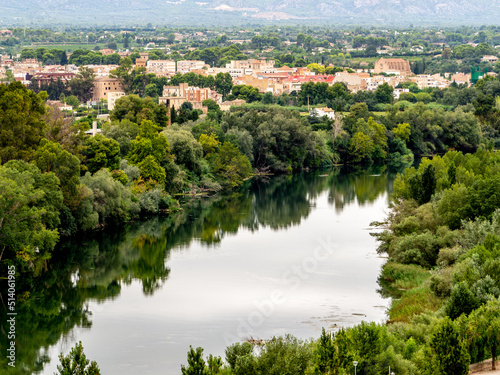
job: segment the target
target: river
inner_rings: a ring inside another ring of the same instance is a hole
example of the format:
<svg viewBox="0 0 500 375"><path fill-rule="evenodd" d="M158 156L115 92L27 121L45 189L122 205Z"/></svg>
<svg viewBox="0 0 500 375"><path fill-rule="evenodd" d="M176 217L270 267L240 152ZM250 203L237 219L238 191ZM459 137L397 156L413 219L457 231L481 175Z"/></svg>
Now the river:
<svg viewBox="0 0 500 375"><path fill-rule="evenodd" d="M248 338L265 339L289 333L303 339L318 338L323 327L329 330L366 321L384 322L389 301L379 294L377 278L385 260L376 254L376 241L370 235L369 223L385 218L394 176L383 169L347 173L340 170L319 171L254 181L246 188L229 196L188 202L182 212L162 218L153 218L62 242L57 248L45 274L39 278L26 303L18 307L18 367L22 363L27 373L54 374L60 352L67 354L77 341L82 341L87 358L98 362L102 374L113 375L180 374L180 365L185 363L189 346L205 348L205 354L224 355L225 346Z"/></svg>

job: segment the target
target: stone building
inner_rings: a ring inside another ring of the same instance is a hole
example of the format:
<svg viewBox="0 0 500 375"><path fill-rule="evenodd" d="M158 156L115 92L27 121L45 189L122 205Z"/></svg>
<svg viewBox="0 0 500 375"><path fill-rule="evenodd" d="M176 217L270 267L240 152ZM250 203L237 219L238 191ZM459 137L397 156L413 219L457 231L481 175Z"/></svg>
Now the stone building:
<svg viewBox="0 0 500 375"><path fill-rule="evenodd" d="M392 74L390 73L398 74L404 76L412 75L412 73L409 62L405 60L400 58L396 58L390 59L380 58L375 64L374 69L374 73L383 73Z"/></svg>

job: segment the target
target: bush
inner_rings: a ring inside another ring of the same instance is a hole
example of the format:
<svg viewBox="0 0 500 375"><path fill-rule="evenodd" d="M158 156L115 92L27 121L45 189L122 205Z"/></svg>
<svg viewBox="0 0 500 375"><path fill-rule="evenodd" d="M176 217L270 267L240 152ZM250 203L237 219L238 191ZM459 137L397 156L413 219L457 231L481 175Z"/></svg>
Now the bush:
<svg viewBox="0 0 500 375"><path fill-rule="evenodd" d="M450 298L447 303L445 307L445 311L447 315L453 320L457 318L463 314L468 315L479 306L479 302L477 299L464 282L461 282L453 287Z"/></svg>

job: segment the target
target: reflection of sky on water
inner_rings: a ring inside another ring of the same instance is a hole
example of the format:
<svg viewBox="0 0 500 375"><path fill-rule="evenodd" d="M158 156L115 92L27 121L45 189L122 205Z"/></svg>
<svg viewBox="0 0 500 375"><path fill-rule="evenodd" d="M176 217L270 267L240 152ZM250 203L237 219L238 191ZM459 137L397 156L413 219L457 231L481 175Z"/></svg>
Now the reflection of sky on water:
<svg viewBox="0 0 500 375"><path fill-rule="evenodd" d="M264 339L290 333L302 338L319 337L322 328L357 324L362 320L381 322L385 319L385 309L389 301L383 300L377 292L377 277L384 260L376 256L376 243L367 230L371 221L384 219L388 195L382 194L361 206L354 197L344 204L342 210L333 209L331 189L318 193L308 213L299 223L277 231L261 225L256 231L240 228L236 234L224 236L219 244L208 246L199 240L192 241L188 246L173 248L166 262L171 271L165 284L152 295L145 296L140 281L132 281L130 285L122 285L121 293L114 300L101 303L90 302L92 329L76 328L64 344L58 343L51 351L52 362L45 367L43 374L51 374L56 370L57 354L61 351L68 352L75 342L81 340L88 358L97 361L103 374L180 374L180 363L185 363L189 345L204 347L206 356L210 353L223 356L225 346L244 335ZM320 262L314 262L314 250L320 245L320 241L334 243L333 251ZM283 296L277 303L271 303L271 297L278 292ZM371 179L386 178L370 176Z"/></svg>

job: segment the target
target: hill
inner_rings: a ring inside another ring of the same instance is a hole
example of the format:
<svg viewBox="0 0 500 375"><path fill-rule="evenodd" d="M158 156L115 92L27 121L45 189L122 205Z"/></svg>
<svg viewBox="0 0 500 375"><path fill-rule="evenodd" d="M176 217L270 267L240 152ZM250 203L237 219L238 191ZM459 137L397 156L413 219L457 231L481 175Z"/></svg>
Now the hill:
<svg viewBox="0 0 500 375"><path fill-rule="evenodd" d="M49 25L58 24L91 25L101 24L114 25L140 25L148 23L162 25L221 26L270 23L270 22L331 25L367 24L372 25L419 25L496 24L500 15L500 0L421 0L417 2L410 0L279 0L270 1L258 0L83 0L76 2L69 0L21 0L1 6L0 25Z"/></svg>

